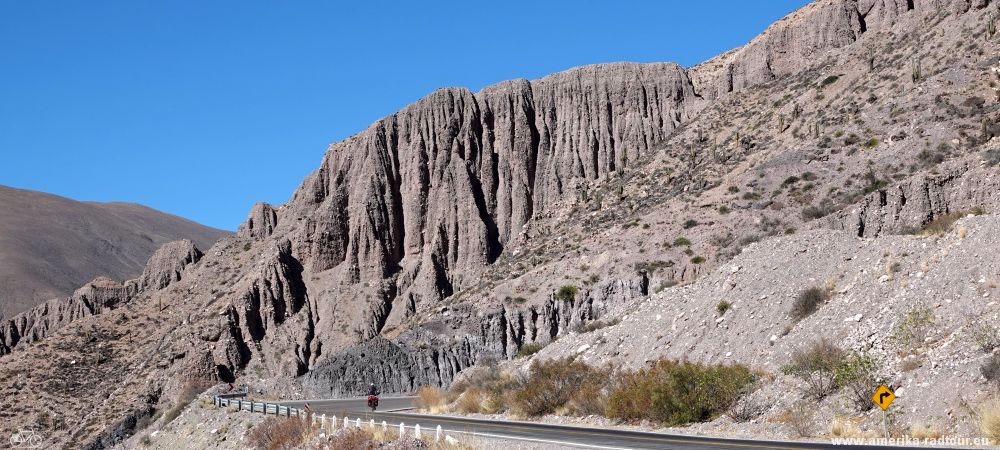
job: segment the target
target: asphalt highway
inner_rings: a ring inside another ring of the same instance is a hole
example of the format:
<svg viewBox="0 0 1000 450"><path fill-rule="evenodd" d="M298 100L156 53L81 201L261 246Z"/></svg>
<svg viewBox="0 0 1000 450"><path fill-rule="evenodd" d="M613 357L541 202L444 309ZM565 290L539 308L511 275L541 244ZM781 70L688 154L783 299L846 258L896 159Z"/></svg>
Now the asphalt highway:
<svg viewBox="0 0 1000 450"><path fill-rule="evenodd" d="M314 414L326 414L328 418L335 415L341 420L346 415L352 421L360 418L364 424L374 419L378 425L384 420L392 427L397 427L401 421L408 427L419 423L424 433L432 433L438 425L448 432L491 438L560 445L570 448L613 449L681 449L685 450L720 449L830 449L838 448L865 449L889 448L893 447L835 445L826 443L746 440L634 431L513 421L483 420L449 416L404 412L413 408L414 397L382 397L377 412L368 411L365 398L297 401L281 402L288 407L303 408L307 403Z"/></svg>

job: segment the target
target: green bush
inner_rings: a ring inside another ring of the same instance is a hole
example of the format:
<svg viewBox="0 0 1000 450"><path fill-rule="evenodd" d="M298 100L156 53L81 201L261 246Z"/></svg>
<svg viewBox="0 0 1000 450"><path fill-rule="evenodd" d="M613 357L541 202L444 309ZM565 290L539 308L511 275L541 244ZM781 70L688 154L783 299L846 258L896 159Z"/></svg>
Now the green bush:
<svg viewBox="0 0 1000 450"><path fill-rule="evenodd" d="M933 310L928 306L924 305L916 306L909 310L897 324L893 332L893 339L905 350L912 350L913 347L921 346L934 325L935 319Z"/></svg>
<svg viewBox="0 0 1000 450"><path fill-rule="evenodd" d="M676 246L689 246L691 245L691 241L684 237L679 237L674 240L673 245Z"/></svg>
<svg viewBox="0 0 1000 450"><path fill-rule="evenodd" d="M796 298L792 306L790 313L793 320L797 322L816 312L820 307L829 297L829 291L818 287L811 287L801 292Z"/></svg>
<svg viewBox="0 0 1000 450"><path fill-rule="evenodd" d="M685 229L689 229L697 226L701 224L696 220L692 219L688 219L683 223L682 227Z"/></svg>
<svg viewBox="0 0 1000 450"><path fill-rule="evenodd" d="M723 315L732 307L731 303L725 300L721 300L716 306L716 309L719 314L719 315Z"/></svg>
<svg viewBox="0 0 1000 450"><path fill-rule="evenodd" d="M973 324L970 331L972 339L978 348L984 352L991 352L1000 346L1000 333L996 327L988 323L983 323Z"/></svg>
<svg viewBox="0 0 1000 450"><path fill-rule="evenodd" d="M706 260L704 257L700 256L695 256L690 259L690 263L697 264L701 264L705 262Z"/></svg>
<svg viewBox="0 0 1000 450"><path fill-rule="evenodd" d="M822 398L835 391L837 387L836 378L837 371L844 363L846 356L844 351L825 339L813 343L807 348L798 350L794 352L789 363L781 369L783 373L799 378L806 382L806 389L805 394L816 398Z"/></svg>
<svg viewBox="0 0 1000 450"><path fill-rule="evenodd" d="M578 290L577 286L571 285L564 285L559 288L555 294L555 299L566 302L571 302L575 300Z"/></svg>
<svg viewBox="0 0 1000 450"><path fill-rule="evenodd" d="M842 364L835 370L834 381L838 387L847 390L855 407L862 411L866 411L872 408L874 404L870 399L871 394L878 386L878 372L879 366L877 362L872 356L853 353L842 361Z"/></svg>
<svg viewBox="0 0 1000 450"><path fill-rule="evenodd" d="M710 420L726 411L756 380L757 375L744 365L705 365L697 363L660 360L653 367L619 377L619 382L608 397L607 417L628 420L650 420L670 425L677 425Z"/></svg>
<svg viewBox="0 0 1000 450"><path fill-rule="evenodd" d="M840 76L836 75L830 75L822 80L821 85L821 87L825 87L830 85L838 81Z"/></svg>

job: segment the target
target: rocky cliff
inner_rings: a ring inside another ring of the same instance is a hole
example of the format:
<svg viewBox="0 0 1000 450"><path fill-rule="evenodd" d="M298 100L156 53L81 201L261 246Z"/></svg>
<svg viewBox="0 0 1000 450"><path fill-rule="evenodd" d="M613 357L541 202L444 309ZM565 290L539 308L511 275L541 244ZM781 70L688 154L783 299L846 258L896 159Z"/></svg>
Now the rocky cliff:
<svg viewBox="0 0 1000 450"><path fill-rule="evenodd" d="M988 1L914 2L838 1L813 3L776 24L749 44L689 70L670 64L609 64L581 67L533 81L513 80L490 86L477 93L454 88L440 90L327 150L319 170L307 178L288 204L277 209L267 205L256 206L241 233L250 238L290 239L294 255L309 273L321 273L325 283L307 283L319 317L310 353L316 362L329 360L317 376L334 385L328 393L348 393L357 387L340 387L329 371L340 374L367 368L353 345L408 326L414 317L432 330L439 301L477 286L502 255L532 239L533 228L565 213L598 188L627 176L673 139L679 148L690 147L683 130L713 101L782 79L788 80L831 61L831 51L849 47L848 54L875 54L854 45L866 35L889 33L898 37L946 15L981 10ZM377 350L409 357L408 362L377 369L389 386L448 382L451 372L440 367L466 367L484 354L510 358L523 343L549 340L562 331L489 336L497 326L488 316L460 321L458 344L436 344L428 358L398 339L423 342L428 339L398 334L396 344L376 344ZM916 213L863 203L838 213L833 225L856 222L862 235L882 227L902 227L887 216ZM534 295L530 307L508 309L499 322L537 328L560 313L546 313L545 295ZM917 226L948 210L926 198L908 203L913 211L935 210L917 222ZM673 274L697 274L698 265L686 263L662 269ZM644 290L629 289L614 298L623 302L646 294ZM354 311L354 318L343 318L345 311Z"/></svg>

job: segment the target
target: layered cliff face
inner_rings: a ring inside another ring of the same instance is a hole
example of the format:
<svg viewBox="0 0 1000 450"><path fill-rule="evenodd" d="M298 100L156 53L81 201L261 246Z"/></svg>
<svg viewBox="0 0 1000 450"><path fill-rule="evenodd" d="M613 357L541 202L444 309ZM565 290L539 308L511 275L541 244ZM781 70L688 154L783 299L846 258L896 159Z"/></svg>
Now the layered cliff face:
<svg viewBox="0 0 1000 450"><path fill-rule="evenodd" d="M335 316L336 304L346 305L350 298L367 298L356 306L367 316L358 322L362 337L372 337L388 326L394 326L419 309L471 285L484 267L494 262L506 247L519 240L532 219L576 198L580 186L619 175L697 111L701 103L683 69L673 64L640 64L618 63L578 68L535 81L517 80L496 84L477 94L458 88L440 90L329 149L319 170L307 179L289 204L277 210L267 205L256 205L240 235L249 238L289 237L296 256L312 274L333 270L323 278L336 280L316 294L321 317ZM323 334L342 333L330 327Z"/></svg>

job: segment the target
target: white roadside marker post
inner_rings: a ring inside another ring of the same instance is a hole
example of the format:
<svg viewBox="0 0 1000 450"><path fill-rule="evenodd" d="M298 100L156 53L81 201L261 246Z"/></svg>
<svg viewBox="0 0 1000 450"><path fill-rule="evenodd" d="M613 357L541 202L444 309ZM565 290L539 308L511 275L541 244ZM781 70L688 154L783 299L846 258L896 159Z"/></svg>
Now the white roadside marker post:
<svg viewBox="0 0 1000 450"><path fill-rule="evenodd" d="M382 425L383 433L387 433L387 423L384 419L382 422Z"/></svg>
<svg viewBox="0 0 1000 450"><path fill-rule="evenodd" d="M345 429L349 427L349 420L347 416L345 414L343 422L343 428L345 428Z"/></svg>
<svg viewBox="0 0 1000 450"><path fill-rule="evenodd" d="M440 442L442 433L442 429L441 425L439 425L436 427L436 431L435 442Z"/></svg>
<svg viewBox="0 0 1000 450"><path fill-rule="evenodd" d="M374 419L370 419L369 424L370 429L374 430L375 428L375 423Z"/></svg>
<svg viewBox="0 0 1000 450"><path fill-rule="evenodd" d="M356 428L361 428L361 419L360 417L356 419Z"/></svg>
<svg viewBox="0 0 1000 450"><path fill-rule="evenodd" d="M416 424L415 426L415 430L414 434L416 439L420 440L421 438L421 429L419 424Z"/></svg>
<svg viewBox="0 0 1000 450"><path fill-rule="evenodd" d="M399 438L401 439L404 437L405 433L405 427L403 422L400 422L399 427Z"/></svg>

